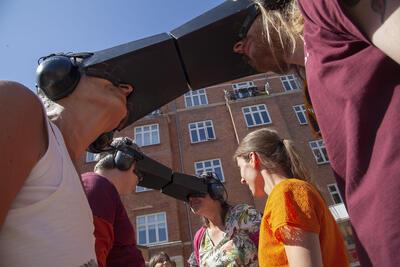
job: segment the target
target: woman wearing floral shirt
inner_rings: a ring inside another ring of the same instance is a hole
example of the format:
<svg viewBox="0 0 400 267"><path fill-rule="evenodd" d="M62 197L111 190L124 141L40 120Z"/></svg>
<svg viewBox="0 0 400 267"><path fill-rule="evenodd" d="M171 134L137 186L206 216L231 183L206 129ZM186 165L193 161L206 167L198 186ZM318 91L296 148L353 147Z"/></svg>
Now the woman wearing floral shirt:
<svg viewBox="0 0 400 267"><path fill-rule="evenodd" d="M196 234L194 245L194 250L188 262L191 266L254 266L258 266L257 253L257 242L261 216L259 212L252 207L246 204L241 204L234 206L230 206L226 201L226 192L224 187L217 177L211 174L206 174L201 177L208 186L208 193L204 196L193 196L189 197L189 203L191 208L194 213L203 217L204 225Z"/></svg>

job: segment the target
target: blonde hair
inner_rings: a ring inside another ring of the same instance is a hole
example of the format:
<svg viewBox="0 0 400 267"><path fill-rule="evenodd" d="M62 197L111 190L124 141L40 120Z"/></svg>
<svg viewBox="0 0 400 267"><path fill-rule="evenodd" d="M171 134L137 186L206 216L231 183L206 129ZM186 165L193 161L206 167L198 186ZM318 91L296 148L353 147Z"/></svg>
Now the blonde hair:
<svg viewBox="0 0 400 267"><path fill-rule="evenodd" d="M309 172L302 161L291 140L283 139L279 136L277 132L266 128L260 129L250 133L241 141L234 155L234 160L236 160L239 156L247 161L251 160L249 156L250 152L255 152L259 157L263 166L269 170L272 171L280 169L284 171L288 176L310 182L310 177Z"/></svg>
<svg viewBox="0 0 400 267"><path fill-rule="evenodd" d="M294 54L297 43L296 43L299 38L303 41L303 32L304 20L296 0L291 0L284 8L275 10L267 10L263 4L263 0L253 0L256 5L258 6L261 13L262 23L262 40L270 47L273 58L278 67L283 71L283 69L278 60L277 55L280 54L287 56Z"/></svg>

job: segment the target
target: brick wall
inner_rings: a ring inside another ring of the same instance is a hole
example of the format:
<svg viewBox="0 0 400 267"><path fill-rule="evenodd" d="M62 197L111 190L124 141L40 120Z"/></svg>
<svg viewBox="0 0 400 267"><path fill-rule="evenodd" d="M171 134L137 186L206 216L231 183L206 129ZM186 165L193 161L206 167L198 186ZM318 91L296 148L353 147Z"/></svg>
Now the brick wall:
<svg viewBox="0 0 400 267"><path fill-rule="evenodd" d="M117 134L134 138L134 127L150 124L159 124L160 144L142 147L142 151L147 155L170 167L174 170L191 174L195 172L194 162L212 159L220 159L225 179L224 183L229 193L229 202L234 203L247 203L255 206L262 212L266 199L254 200L248 188L240 183L240 176L239 171L232 157L238 143L247 133L261 127L270 127L278 130L283 137L294 140L313 176L328 204L333 204L326 185L335 182L329 164L317 165L308 142L314 140L308 125L300 125L293 110L292 106L304 103L301 90L285 92L279 77L273 74L261 74L215 86L206 89L208 101L208 105L186 108L183 95L177 99L161 108L161 115L143 118ZM183 256L185 263L191 252L191 238L202 223L199 217L191 213L186 204L153 190L139 193L134 192L122 199L132 222L136 229L136 217L159 212L165 212L167 216L168 242L163 244L157 244L148 248L149 257L164 249L171 256ZM243 107L265 103L272 121L269 125L248 128L242 112ZM188 123L212 119L216 139L192 145L189 134ZM257 96L234 100L226 101L224 90L232 91L232 83L253 80L261 93ZM92 170L94 163L83 163L82 172ZM268 81L268 95L264 92Z"/></svg>

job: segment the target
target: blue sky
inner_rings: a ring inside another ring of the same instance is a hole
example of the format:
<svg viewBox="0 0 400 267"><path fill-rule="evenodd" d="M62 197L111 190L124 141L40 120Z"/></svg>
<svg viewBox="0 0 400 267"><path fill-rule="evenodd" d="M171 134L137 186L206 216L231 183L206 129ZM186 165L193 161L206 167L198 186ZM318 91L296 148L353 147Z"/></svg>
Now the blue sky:
<svg viewBox="0 0 400 267"><path fill-rule="evenodd" d="M70 0L66 1L54 0L0 0L0 79L13 80L22 83L34 91L35 79L35 73L38 58L54 52L71 52L94 51L105 49L110 47L174 29L189 20L222 3L224 0Z"/></svg>

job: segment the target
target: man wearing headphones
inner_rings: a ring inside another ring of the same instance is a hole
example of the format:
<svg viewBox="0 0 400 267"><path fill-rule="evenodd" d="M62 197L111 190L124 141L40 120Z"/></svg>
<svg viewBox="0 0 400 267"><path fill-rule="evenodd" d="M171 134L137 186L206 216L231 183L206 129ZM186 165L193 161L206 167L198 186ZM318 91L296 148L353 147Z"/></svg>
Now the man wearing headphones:
<svg viewBox="0 0 400 267"><path fill-rule="evenodd" d="M127 97L133 90L131 85L115 84L108 80L86 75L75 63L73 57L65 55L46 58L38 67L38 84L47 97L54 101L47 113L38 97L23 85L8 81L0 81L0 145L2 153L0 161L0 266L97 266L93 230L93 217L78 174L74 166L91 143L99 136L116 128L127 115Z"/></svg>
<svg viewBox="0 0 400 267"><path fill-rule="evenodd" d="M136 246L135 233L126 211L120 199L120 195L130 194L135 188L138 182L138 176L135 171L135 163L138 159L131 155L124 152L127 149L139 150L138 146L131 141L128 137L115 138L111 145L116 150L105 152L100 154L100 159L96 165L93 173L86 173L82 175L83 184L94 216L97 261L100 267L106 267L132 266L145 267L145 262L140 251Z"/></svg>

